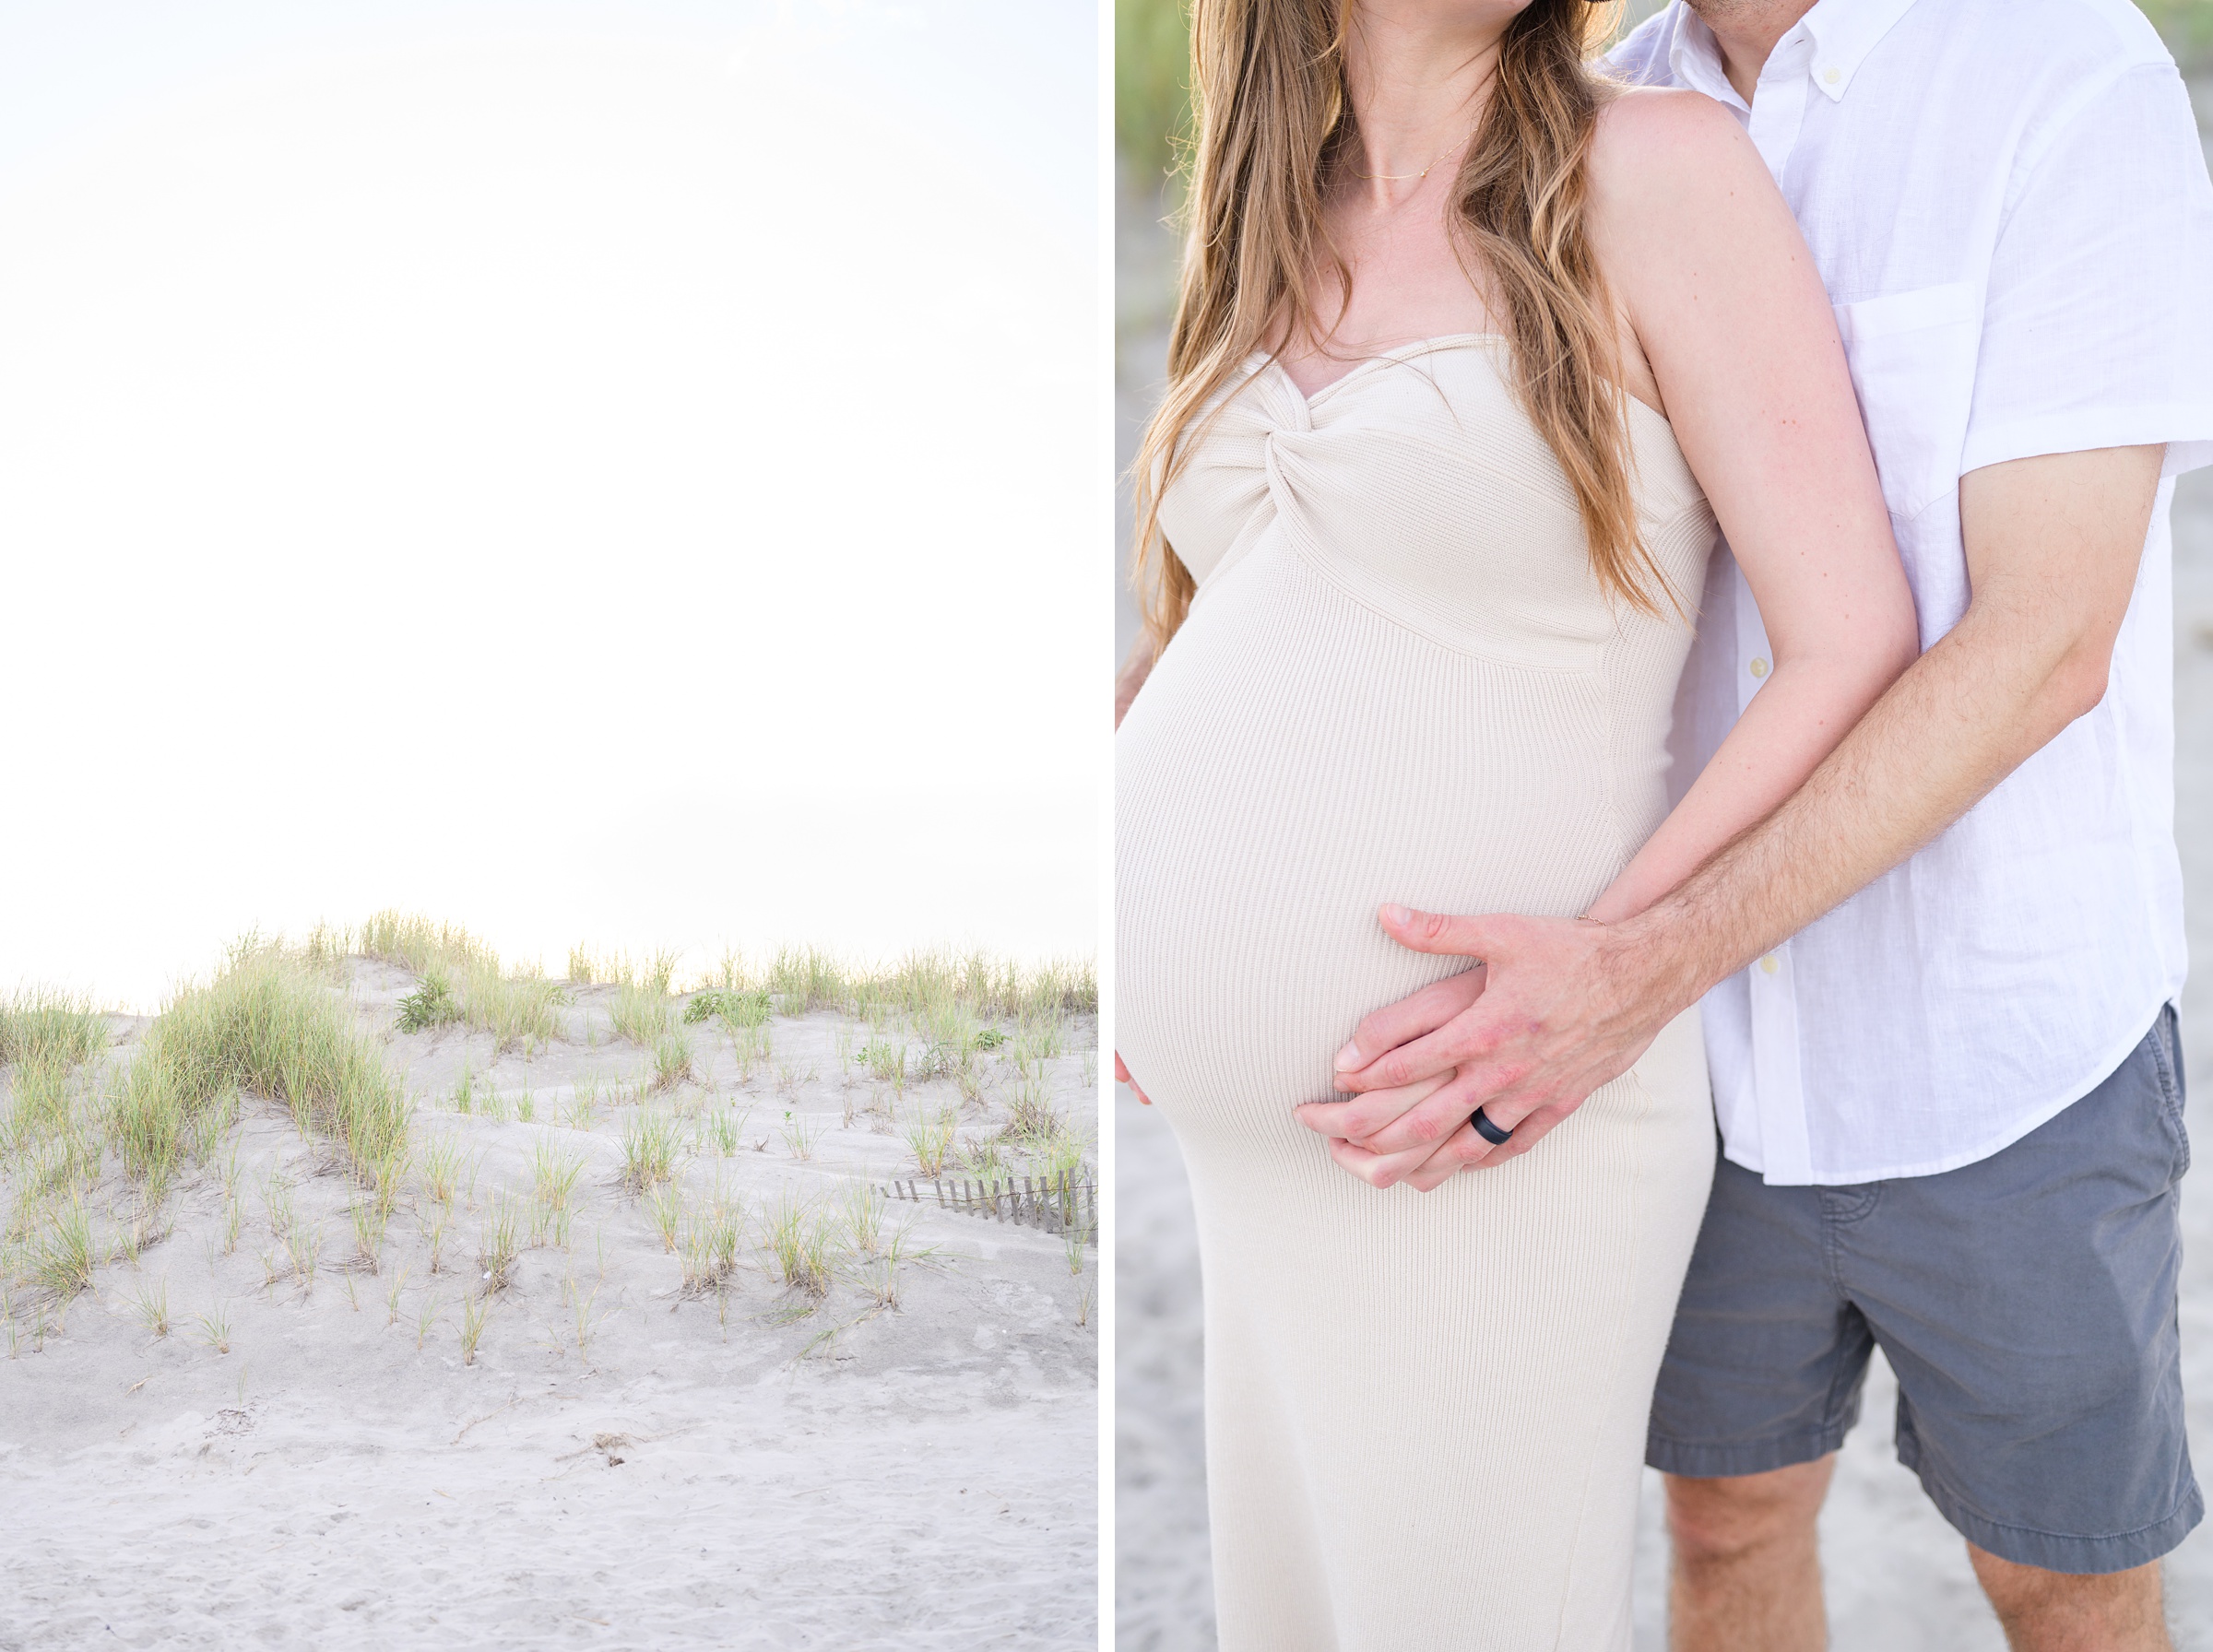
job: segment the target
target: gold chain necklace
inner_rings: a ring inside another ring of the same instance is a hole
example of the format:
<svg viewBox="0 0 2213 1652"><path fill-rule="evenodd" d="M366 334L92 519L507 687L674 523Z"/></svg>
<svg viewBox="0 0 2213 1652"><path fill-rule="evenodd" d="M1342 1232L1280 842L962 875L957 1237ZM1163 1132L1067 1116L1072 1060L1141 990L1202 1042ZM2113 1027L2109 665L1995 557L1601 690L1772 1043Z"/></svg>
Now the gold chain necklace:
<svg viewBox="0 0 2213 1652"><path fill-rule="evenodd" d="M1437 155L1428 165L1416 173L1407 174L1384 174L1355 173L1355 177L1367 181L1396 181L1425 180L1437 164L1457 150L1463 149L1469 140L1464 137Z"/></svg>

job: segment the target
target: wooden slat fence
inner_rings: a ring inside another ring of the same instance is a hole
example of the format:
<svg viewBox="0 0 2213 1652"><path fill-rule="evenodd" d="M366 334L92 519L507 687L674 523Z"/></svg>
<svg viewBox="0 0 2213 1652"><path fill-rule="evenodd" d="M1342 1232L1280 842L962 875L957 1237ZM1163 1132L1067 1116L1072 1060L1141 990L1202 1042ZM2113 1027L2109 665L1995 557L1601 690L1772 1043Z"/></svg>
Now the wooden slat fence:
<svg viewBox="0 0 2213 1652"><path fill-rule="evenodd" d="M978 1217L1032 1226L1052 1233L1079 1234L1083 1244L1097 1244L1096 1194L1093 1184L1064 1171L1056 1176L1027 1176L974 1180L956 1178L913 1179L891 1183L882 1189L889 1198L928 1203Z"/></svg>

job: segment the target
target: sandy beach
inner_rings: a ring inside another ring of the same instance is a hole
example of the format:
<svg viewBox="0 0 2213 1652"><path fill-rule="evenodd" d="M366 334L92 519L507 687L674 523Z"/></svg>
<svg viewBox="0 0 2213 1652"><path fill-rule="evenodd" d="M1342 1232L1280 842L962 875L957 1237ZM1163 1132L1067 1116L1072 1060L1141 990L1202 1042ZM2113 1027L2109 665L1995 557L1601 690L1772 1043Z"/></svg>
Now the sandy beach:
<svg viewBox="0 0 2213 1652"><path fill-rule="evenodd" d="M406 1162L378 1227L379 1187L355 1150L252 1092L179 1173L153 1219L113 1148L84 1196L100 1257L82 1291L42 1288L61 1196L37 1186L50 1158L25 1123L21 1063L7 1072L6 1314L0 1316L0 1505L10 1510L0 1647L511 1646L1071 1648L1095 1645L1095 1254L1082 1223L1033 1225L883 1195L893 1180L932 1182L913 1144L944 1156L937 1179L1088 1174L1095 1142L1095 1016L1059 998L1004 1013L971 1002L823 1004L760 988L709 996L713 1015L661 979L544 985L551 1036L511 1039L465 1023L397 1030L421 972L357 955L328 966L326 983L411 1103ZM101 1017L102 1049L69 1079L80 1120L120 1091L154 1037L151 1018Z"/></svg>

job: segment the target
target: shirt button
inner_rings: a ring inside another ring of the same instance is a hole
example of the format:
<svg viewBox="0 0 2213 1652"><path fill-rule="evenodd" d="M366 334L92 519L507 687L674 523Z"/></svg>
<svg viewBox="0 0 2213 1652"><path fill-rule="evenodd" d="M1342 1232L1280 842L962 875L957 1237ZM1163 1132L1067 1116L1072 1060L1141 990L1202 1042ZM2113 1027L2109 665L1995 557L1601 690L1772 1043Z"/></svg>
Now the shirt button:
<svg viewBox="0 0 2213 1652"><path fill-rule="evenodd" d="M1836 67L1830 67L1822 71L1822 78L1825 84L1833 86L1838 83L1840 77L1840 73Z"/></svg>
<svg viewBox="0 0 2213 1652"><path fill-rule="evenodd" d="M1769 662L1763 657L1755 657L1750 662L1748 667L1751 676L1757 679L1765 678L1769 668Z"/></svg>
<svg viewBox="0 0 2213 1652"><path fill-rule="evenodd" d="M1759 959L1759 968L1769 975L1775 975L1780 971L1780 960L1776 954L1770 953Z"/></svg>

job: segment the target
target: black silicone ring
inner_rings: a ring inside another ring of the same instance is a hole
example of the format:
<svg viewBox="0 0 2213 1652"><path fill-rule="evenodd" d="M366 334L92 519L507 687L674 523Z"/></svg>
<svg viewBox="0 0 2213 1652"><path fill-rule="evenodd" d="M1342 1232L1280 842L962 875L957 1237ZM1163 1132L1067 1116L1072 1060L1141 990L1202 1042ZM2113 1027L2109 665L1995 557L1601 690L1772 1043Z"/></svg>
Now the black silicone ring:
<svg viewBox="0 0 2213 1652"><path fill-rule="evenodd" d="M1503 1145L1509 1140L1513 1133L1511 1129L1502 1129L1487 1117L1483 1107L1477 1106L1471 1117L1471 1122L1477 1132L1485 1139L1494 1145Z"/></svg>

